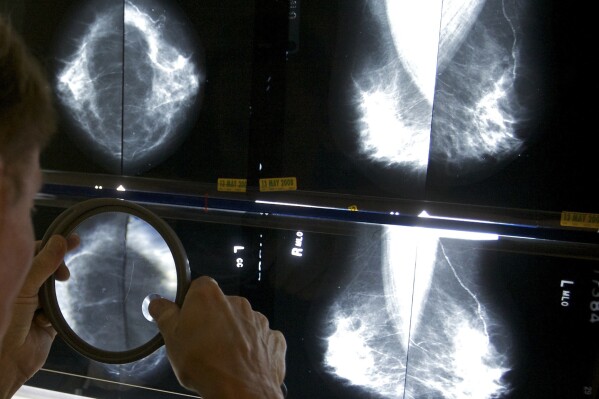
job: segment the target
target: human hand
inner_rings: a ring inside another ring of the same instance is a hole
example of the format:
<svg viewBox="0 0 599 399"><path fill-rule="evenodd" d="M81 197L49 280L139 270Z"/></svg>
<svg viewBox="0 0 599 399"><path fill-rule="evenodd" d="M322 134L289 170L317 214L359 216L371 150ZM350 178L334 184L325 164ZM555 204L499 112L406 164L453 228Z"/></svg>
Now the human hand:
<svg viewBox="0 0 599 399"><path fill-rule="evenodd" d="M281 390L285 374L285 362L286 342L281 332L271 330L266 317L260 313L253 311L249 302L244 298L233 296L225 296L215 281L208 277L202 277L193 281L181 308L166 299L157 299L151 302L149 308L150 313L156 321L165 341L167 354L179 382L188 389L195 391L207 399L222 399L233 398L237 399L254 398L267 399L284 397Z"/></svg>
<svg viewBox="0 0 599 399"><path fill-rule="evenodd" d="M39 248L40 243L38 241L38 253L34 258L31 267L19 294L13 306L11 320L1 345L0 356L0 397L11 397L13 393L39 370L46 360L52 343L56 333L46 316L41 311L40 304L38 298L38 292L43 283L53 274L57 280L67 280L70 274L63 262L66 252L76 247L80 243L78 238L75 234L66 239L55 234L47 243L44 248Z"/></svg>

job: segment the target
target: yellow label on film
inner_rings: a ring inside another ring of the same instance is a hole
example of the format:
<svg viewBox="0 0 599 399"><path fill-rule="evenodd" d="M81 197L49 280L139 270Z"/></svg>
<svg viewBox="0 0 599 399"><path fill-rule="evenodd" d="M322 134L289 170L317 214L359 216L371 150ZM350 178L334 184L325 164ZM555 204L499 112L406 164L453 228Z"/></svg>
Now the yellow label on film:
<svg viewBox="0 0 599 399"><path fill-rule="evenodd" d="M223 192L246 192L247 186L247 179L239 179L223 178L219 178L217 184L217 190Z"/></svg>
<svg viewBox="0 0 599 399"><path fill-rule="evenodd" d="M274 178L260 179L259 183L261 192L278 191L288 191L297 190L297 179L294 177L285 177L281 178Z"/></svg>
<svg viewBox="0 0 599 399"><path fill-rule="evenodd" d="M569 212L563 211L561 214L560 226L591 228L599 229L599 214L587 213Z"/></svg>

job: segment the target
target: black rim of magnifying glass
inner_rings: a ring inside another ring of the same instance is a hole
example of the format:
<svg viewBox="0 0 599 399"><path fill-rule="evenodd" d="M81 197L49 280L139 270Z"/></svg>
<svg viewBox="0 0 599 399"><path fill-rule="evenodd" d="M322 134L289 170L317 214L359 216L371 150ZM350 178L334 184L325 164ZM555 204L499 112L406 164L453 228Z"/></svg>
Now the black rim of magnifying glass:
<svg viewBox="0 0 599 399"><path fill-rule="evenodd" d="M48 228L41 242L41 248L45 245L52 235L58 234L66 237L73 232L78 225L89 217L108 212L117 212L126 213L137 217L145 221L158 231L167 244L174 258L177 276L177 289L175 301L180 307L190 284L190 270L188 260L184 249L177 235L165 221L146 208L131 202L124 200L109 198L102 198L84 201L69 208L59 215ZM120 364L128 363L145 358L164 345L163 337L158 333L146 343L138 347L124 351L111 351L103 350L91 345L78 336L70 327L63 316L58 303L55 287L55 277L51 276L41 287L39 295L41 305L46 315L61 338L76 351L89 358L103 363Z"/></svg>

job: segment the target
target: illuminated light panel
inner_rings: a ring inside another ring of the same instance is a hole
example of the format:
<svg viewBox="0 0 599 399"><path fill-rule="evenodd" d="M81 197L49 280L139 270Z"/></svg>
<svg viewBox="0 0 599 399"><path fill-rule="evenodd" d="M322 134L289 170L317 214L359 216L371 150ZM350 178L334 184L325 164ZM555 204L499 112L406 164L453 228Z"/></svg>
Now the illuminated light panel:
<svg viewBox="0 0 599 399"><path fill-rule="evenodd" d="M118 389L128 389L130 394L133 389L138 390L142 396L145 391L168 395L170 397L179 397L198 398L197 395L159 389L146 386L155 381L147 377L142 379L136 378L136 374L143 374L148 371L156 368L157 364L149 364L147 361L158 354L163 357L166 357L165 350L163 346L154 354L137 362L122 365L116 364L111 364L93 363L85 375L44 368L39 371L60 378L73 378L83 380L83 384L88 387L96 386L111 391ZM26 399L91 399L90 397L64 393L25 385L19 389L13 398ZM111 371L109 376L103 373L98 373L98 368L107 368ZM126 382L123 377L134 377L132 378L126 378ZM162 373L166 369L162 367ZM118 379L118 381L106 378ZM140 366L145 369L140 370Z"/></svg>
<svg viewBox="0 0 599 399"><path fill-rule="evenodd" d="M198 43L192 43L179 15L167 7L164 1L161 7L149 7L148 2L128 0L122 5L107 7L106 2L85 3L90 7L95 6L96 16L83 35L76 38L77 48L62 61L63 65L57 76L56 91L61 103L78 129L72 138L109 171L120 173L139 173L152 167L168 157L182 142L186 135L186 123L191 120L190 113L196 106L203 76L197 54ZM82 24L79 19L73 17L74 24Z"/></svg>
<svg viewBox="0 0 599 399"><path fill-rule="evenodd" d="M95 363L90 368L87 375L83 378L96 381L92 384L108 389L114 389L115 385L135 387L143 390L160 391L165 391L151 388L147 385L151 385L157 380L157 376L163 375L169 371L170 367L166 352L166 348L163 346L148 356L140 360L124 364L117 364ZM167 392L171 394L177 394L174 392Z"/></svg>
<svg viewBox="0 0 599 399"><path fill-rule="evenodd" d="M367 270L352 282L346 292L332 305L329 316L332 320L332 333L326 339L325 366L330 372L346 381L388 398L408 398L431 397L450 399L467 398L496 398L510 391L501 381L502 377L509 369L507 357L497 351L489 334L489 326L493 324L495 332L499 327L492 319L478 296L475 283L470 273L478 260L469 252L463 263L455 264L445 247L444 238L435 231L394 226L385 228L384 235L382 274L378 275Z"/></svg>
<svg viewBox="0 0 599 399"><path fill-rule="evenodd" d="M86 397L78 395L68 394L60 392L43 389L35 387L27 386L23 386L11 397L14 399L91 399L90 397Z"/></svg>

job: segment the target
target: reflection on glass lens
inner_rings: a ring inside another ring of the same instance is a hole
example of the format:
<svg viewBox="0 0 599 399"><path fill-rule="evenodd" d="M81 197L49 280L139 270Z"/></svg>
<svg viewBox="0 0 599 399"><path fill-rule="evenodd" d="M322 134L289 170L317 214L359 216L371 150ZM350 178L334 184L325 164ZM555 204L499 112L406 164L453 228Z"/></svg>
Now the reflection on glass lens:
<svg viewBox="0 0 599 399"><path fill-rule="evenodd" d="M81 244L77 249L67 255L65 262L72 274L66 283L56 283L56 293L60 309L67 323L80 338L98 349L109 351L124 351L139 347L154 337L158 332L156 326L145 317L140 306L150 293L157 293L161 296L173 300L177 289L177 275L174 259L165 240L150 224L130 214L119 212L107 212L85 219L73 232L80 236Z"/></svg>
<svg viewBox="0 0 599 399"><path fill-rule="evenodd" d="M160 298L160 295L156 294L150 294L144 298L142 305L142 312L145 318L149 321L153 322L154 320L149 311L149 305L152 300Z"/></svg>

